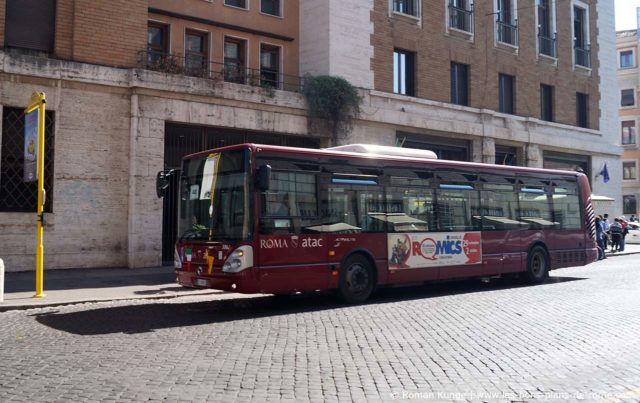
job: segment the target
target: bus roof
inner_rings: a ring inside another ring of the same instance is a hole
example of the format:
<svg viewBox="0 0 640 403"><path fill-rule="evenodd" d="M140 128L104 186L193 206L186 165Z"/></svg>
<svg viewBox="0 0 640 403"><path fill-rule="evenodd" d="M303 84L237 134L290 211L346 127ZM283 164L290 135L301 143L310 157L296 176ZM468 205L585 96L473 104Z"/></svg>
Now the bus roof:
<svg viewBox="0 0 640 403"><path fill-rule="evenodd" d="M188 155L182 159L187 159L211 153L243 148L250 148L258 153L268 151L302 156L333 157L366 160L377 160L393 162L415 162L432 166L445 167L474 168L482 170L497 170L505 172L518 172L550 174L551 173L556 175L578 177L585 174L580 172L516 166L501 165L462 161L444 160L425 157L417 157L415 151L427 152L436 156L433 152L427 150L405 149L413 152L399 153L393 155L371 152L361 152L366 149L362 144L352 145L355 151L346 151L351 147L343 146L321 149L314 149L294 147L247 143L243 143L204 151ZM389 148L397 148L385 146L367 145L380 151Z"/></svg>

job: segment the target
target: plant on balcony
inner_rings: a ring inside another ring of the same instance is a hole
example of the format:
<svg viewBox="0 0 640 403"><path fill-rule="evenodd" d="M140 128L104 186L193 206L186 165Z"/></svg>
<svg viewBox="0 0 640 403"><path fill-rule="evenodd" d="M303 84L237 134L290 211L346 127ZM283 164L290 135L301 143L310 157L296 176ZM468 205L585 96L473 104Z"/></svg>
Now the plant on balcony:
<svg viewBox="0 0 640 403"><path fill-rule="evenodd" d="M312 121L318 119L324 120L330 124L332 144L337 145L340 133L346 133L351 130L352 124L352 120L359 117L362 99L358 94L357 89L346 80L340 77L321 75L323 76L306 76L304 80L302 91L306 98L309 109L309 115Z"/></svg>

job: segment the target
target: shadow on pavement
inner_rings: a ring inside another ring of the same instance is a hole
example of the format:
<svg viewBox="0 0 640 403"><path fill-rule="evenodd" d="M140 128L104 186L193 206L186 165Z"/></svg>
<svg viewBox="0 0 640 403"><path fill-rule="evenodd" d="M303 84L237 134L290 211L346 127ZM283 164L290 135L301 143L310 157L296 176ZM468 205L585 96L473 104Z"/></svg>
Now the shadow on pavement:
<svg viewBox="0 0 640 403"><path fill-rule="evenodd" d="M95 335L119 333L132 334L148 332L160 329L218 323L349 307L341 302L329 292L321 292L283 297L265 296L185 303L174 303L161 302L111 307L65 313L55 312L35 315L37 321L41 324L58 330L80 335ZM471 280L442 283L434 283L423 286L381 289L366 305L372 305L438 297L440 296L492 291L522 287L530 287L512 279L499 279L487 283ZM568 277L551 277L542 287L564 282L582 280L584 278Z"/></svg>
<svg viewBox="0 0 640 403"><path fill-rule="evenodd" d="M118 268L92 269L71 269L45 270L44 275L45 290L64 290L94 288L104 288L143 285L155 285L171 283L175 283L175 272L173 267L165 267L134 269ZM34 271L24 272L6 273L5 293L34 291Z"/></svg>

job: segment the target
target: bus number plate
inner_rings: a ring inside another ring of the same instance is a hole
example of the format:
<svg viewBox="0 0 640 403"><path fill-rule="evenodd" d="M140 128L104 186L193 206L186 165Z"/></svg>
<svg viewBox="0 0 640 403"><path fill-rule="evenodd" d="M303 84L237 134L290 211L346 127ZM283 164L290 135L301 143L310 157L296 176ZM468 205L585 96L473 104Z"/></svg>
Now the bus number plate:
<svg viewBox="0 0 640 403"><path fill-rule="evenodd" d="M208 281L205 279L195 279L195 285L201 287L208 287Z"/></svg>

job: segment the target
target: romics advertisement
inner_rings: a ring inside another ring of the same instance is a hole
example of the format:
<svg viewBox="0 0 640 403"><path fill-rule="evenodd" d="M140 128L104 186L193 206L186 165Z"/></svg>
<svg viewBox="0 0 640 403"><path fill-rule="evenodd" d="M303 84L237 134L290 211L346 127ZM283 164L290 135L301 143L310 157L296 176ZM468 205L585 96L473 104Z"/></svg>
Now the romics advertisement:
<svg viewBox="0 0 640 403"><path fill-rule="evenodd" d="M481 232L454 232L452 233L404 233L388 234L388 246L389 266L390 270L460 265L467 265L478 264L482 263Z"/></svg>

